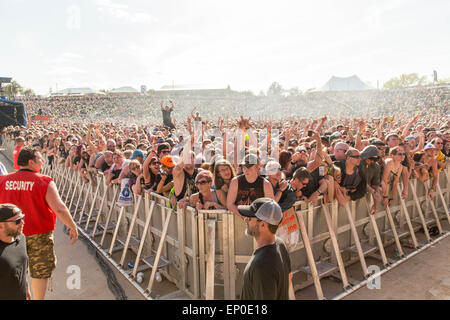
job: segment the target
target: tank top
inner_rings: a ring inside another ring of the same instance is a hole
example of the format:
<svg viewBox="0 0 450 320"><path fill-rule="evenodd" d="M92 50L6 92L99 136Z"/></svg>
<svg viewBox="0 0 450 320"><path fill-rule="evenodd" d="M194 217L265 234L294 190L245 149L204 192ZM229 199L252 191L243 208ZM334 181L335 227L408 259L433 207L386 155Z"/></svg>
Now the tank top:
<svg viewBox="0 0 450 320"><path fill-rule="evenodd" d="M177 202L178 201L182 199L186 196L190 196L194 193L198 192L198 190L196 186L195 185L195 179L198 173L198 169L196 167L193 172L192 176L188 174L186 170L184 169L183 168L184 174L184 179L183 188L179 195L176 195Z"/></svg>
<svg viewBox="0 0 450 320"><path fill-rule="evenodd" d="M214 190L212 191L213 195L213 198L215 203L219 203L216 193L216 190ZM203 196L200 192L199 195L199 199L202 205L204 205L205 204Z"/></svg>
<svg viewBox="0 0 450 320"><path fill-rule="evenodd" d="M24 235L29 235L46 233L54 230L56 223L56 215L46 202L45 198L49 184L53 179L45 175L39 174L27 169L22 169L18 171L4 176L0 176L0 203L10 203L14 204L20 208L25 216L25 224L23 230Z"/></svg>
<svg viewBox="0 0 450 320"><path fill-rule="evenodd" d="M252 183L249 183L246 179L244 174L238 176L238 188L236 200L234 205L249 205L256 199L264 197L264 178L260 176Z"/></svg>

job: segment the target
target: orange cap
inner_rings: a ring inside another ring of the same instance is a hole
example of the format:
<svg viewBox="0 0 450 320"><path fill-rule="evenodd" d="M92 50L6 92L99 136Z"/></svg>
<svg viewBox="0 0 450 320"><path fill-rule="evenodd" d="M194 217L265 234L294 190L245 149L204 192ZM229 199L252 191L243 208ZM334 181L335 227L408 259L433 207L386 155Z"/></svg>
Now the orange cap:
<svg viewBox="0 0 450 320"><path fill-rule="evenodd" d="M164 156L161 160L161 162L164 166L169 167L174 167L175 165L173 161L172 156L168 155L166 156Z"/></svg>

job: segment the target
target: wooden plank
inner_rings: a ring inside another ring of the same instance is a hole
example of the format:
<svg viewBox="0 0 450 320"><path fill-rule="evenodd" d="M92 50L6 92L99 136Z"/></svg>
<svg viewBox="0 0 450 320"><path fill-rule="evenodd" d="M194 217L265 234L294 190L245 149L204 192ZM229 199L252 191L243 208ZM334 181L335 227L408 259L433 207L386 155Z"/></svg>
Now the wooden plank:
<svg viewBox="0 0 450 320"><path fill-rule="evenodd" d="M214 300L214 284L215 274L214 270L215 266L215 235L216 219L208 219L206 223L208 231L207 246L206 274L206 300Z"/></svg>
<svg viewBox="0 0 450 320"><path fill-rule="evenodd" d="M151 201L150 207L149 208L147 212L146 210L147 216L145 222L144 228L140 243L136 257L132 274L133 277L136 277L137 272L140 262L142 254L143 249L148 232L152 216L154 211L155 205L155 201Z"/></svg>
<svg viewBox="0 0 450 320"><path fill-rule="evenodd" d="M317 270L315 261L309 239L302 213L297 215L304 244L308 262L311 272L311 274L313 279L317 297L320 300L324 300L324 297L319 277Z"/></svg>
<svg viewBox="0 0 450 320"><path fill-rule="evenodd" d="M369 273L368 272L367 266L364 255L359 238L350 209L348 203L345 206L345 208L351 229L354 240L354 243L356 247L360 261L364 277L368 277Z"/></svg>
<svg viewBox="0 0 450 320"><path fill-rule="evenodd" d="M153 265L152 272L151 274L149 283L146 291L151 294L156 273L158 269L158 266L159 262L163 249L165 243L165 239L167 234L168 229L172 214L172 210L168 210L167 216L164 218L166 219L164 225L161 238L158 247L155 260Z"/></svg>
<svg viewBox="0 0 450 320"><path fill-rule="evenodd" d="M124 245L123 251L119 264L120 266L124 266L123 265L127 252L131 237L133 233L134 226L136 221L139 208L142 200L142 196L138 194L137 198L137 202L135 206L131 222L129 226L129 228L125 244Z"/></svg>

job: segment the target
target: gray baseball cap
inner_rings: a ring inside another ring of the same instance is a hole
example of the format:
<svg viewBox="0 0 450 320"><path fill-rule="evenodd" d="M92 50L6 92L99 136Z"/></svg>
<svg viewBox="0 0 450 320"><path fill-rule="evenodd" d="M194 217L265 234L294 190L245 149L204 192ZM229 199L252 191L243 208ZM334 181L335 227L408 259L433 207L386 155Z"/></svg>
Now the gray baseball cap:
<svg viewBox="0 0 450 320"><path fill-rule="evenodd" d="M246 217L255 217L272 225L278 226L281 221L283 216L281 208L273 199L267 198L260 198L253 201L251 205L242 205L238 206L238 210L240 214Z"/></svg>
<svg viewBox="0 0 450 320"><path fill-rule="evenodd" d="M380 153L376 146L374 145L367 145L363 150L360 155L362 160L375 157L380 157Z"/></svg>

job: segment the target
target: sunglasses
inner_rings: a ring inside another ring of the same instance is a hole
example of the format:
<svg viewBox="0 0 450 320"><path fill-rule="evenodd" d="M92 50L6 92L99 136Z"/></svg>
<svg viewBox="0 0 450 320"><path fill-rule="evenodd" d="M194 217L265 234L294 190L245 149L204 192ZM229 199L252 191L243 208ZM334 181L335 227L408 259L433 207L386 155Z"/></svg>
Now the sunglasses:
<svg viewBox="0 0 450 320"><path fill-rule="evenodd" d="M198 185L202 185L210 183L212 180L200 180L202 181L197 181L196 184Z"/></svg>
<svg viewBox="0 0 450 320"><path fill-rule="evenodd" d="M405 153L398 153L395 155L400 156L405 156Z"/></svg>
<svg viewBox="0 0 450 320"><path fill-rule="evenodd" d="M159 165L162 163L158 161L154 161L156 162L151 163L151 165Z"/></svg>
<svg viewBox="0 0 450 320"><path fill-rule="evenodd" d="M3 221L1 222L13 222L16 224L14 225L19 225L25 217L25 215L22 215L21 217L15 220L11 220ZM20 213L23 211L20 211L16 213Z"/></svg>
<svg viewBox="0 0 450 320"><path fill-rule="evenodd" d="M170 151L168 150L163 150L159 153L164 154L170 153Z"/></svg>

